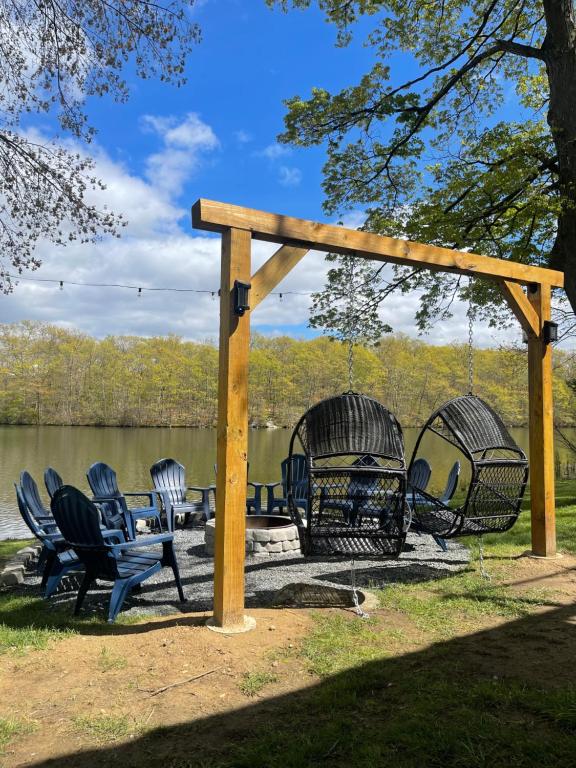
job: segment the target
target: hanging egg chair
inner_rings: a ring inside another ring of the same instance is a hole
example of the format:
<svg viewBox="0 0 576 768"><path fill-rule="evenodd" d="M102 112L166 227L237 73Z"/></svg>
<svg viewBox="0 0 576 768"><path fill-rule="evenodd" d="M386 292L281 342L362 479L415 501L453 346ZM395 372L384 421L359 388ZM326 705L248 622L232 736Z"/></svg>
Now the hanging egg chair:
<svg viewBox="0 0 576 768"><path fill-rule="evenodd" d="M422 429L415 446L410 466L417 460L421 443L426 434L431 433L439 436L458 449L469 462L471 470L471 480L465 500L460 506L448 504L416 486L411 487L407 499L412 511L412 529L446 539L458 536L477 535L507 531L513 526L518 516L528 477L528 463L526 455L509 434L501 419L487 403L472 394L449 400L432 414Z"/></svg>
<svg viewBox="0 0 576 768"><path fill-rule="evenodd" d="M377 400L349 392L322 401L312 407L301 417L292 435L289 449L287 483L289 512L299 531L303 555L360 557L364 556L390 558L398 557L403 547L409 522L406 516L406 481L407 477L402 430L396 418ZM306 510L298 506L292 493L291 456L301 452L305 453L308 469L308 502ZM302 451L295 444L299 441Z"/></svg>

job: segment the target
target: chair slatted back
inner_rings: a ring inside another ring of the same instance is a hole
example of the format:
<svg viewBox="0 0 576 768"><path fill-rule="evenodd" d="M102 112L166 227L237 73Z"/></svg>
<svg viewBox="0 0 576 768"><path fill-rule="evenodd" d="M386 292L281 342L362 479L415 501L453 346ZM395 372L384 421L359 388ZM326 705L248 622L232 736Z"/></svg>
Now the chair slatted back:
<svg viewBox="0 0 576 768"><path fill-rule="evenodd" d="M456 490L461 469L461 465L459 461L456 461L453 465L448 476L446 486L441 498L444 503L448 503L453 497Z"/></svg>
<svg viewBox="0 0 576 768"><path fill-rule="evenodd" d="M422 490L426 490L428 484L431 476L431 468L426 459L420 458L414 461L409 470L408 477L408 485L410 487Z"/></svg>
<svg viewBox="0 0 576 768"><path fill-rule="evenodd" d="M172 504L183 504L186 500L186 490L185 469L183 465L171 458L164 458L154 463L150 469L152 479L155 489L161 491L165 491L168 495Z"/></svg>
<svg viewBox="0 0 576 768"><path fill-rule="evenodd" d="M36 538L42 539L46 532L40 526L36 519L30 511L25 499L21 485L15 484L18 509L25 523ZM54 527L54 533L55 531L55 525Z"/></svg>
<svg viewBox="0 0 576 768"><path fill-rule="evenodd" d="M63 481L61 477L57 471L51 467L48 467L44 473L44 481L46 489L49 495L51 500L58 489L64 485Z"/></svg>
<svg viewBox="0 0 576 768"><path fill-rule="evenodd" d="M57 524L63 536L75 551L87 570L115 580L119 576L116 558L113 549L108 545L103 537L100 525L100 514L95 504L79 490L71 486L63 485L55 494L51 504L51 508Z"/></svg>
<svg viewBox="0 0 576 768"><path fill-rule="evenodd" d="M30 512L36 519L44 517L51 516L51 512L45 508L41 500L37 484L28 471L22 471L20 475L20 486L24 500Z"/></svg>
<svg viewBox="0 0 576 768"><path fill-rule="evenodd" d="M117 498L121 496L118 485L116 472L110 466L103 462L97 462L92 464L87 473L87 479L94 496L106 498Z"/></svg>
<svg viewBox="0 0 576 768"><path fill-rule="evenodd" d="M303 454L294 454L289 458L287 458L281 462L282 487L284 498L288 496L288 466L290 462L291 492L295 498L302 499L306 497L308 488L308 470L306 458Z"/></svg>

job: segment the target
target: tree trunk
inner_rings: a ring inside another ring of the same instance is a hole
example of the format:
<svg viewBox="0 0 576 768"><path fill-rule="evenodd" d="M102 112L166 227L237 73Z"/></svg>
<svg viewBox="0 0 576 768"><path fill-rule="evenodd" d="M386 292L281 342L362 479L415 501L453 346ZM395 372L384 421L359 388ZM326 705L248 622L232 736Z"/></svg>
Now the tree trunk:
<svg viewBox="0 0 576 768"><path fill-rule="evenodd" d="M543 4L546 16L547 32L542 49L545 54L550 93L548 120L558 157L559 188L562 199L562 207L559 216L556 238L550 257L550 265L565 272L565 287L572 309L576 312L576 36L576 29L571 0L544 0Z"/></svg>

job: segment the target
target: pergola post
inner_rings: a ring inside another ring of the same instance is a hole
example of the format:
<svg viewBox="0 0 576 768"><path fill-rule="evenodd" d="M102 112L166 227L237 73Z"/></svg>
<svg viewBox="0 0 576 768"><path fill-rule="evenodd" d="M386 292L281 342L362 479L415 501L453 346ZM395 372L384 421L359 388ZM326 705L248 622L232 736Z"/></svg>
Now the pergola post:
<svg viewBox="0 0 576 768"><path fill-rule="evenodd" d="M555 476L553 434L552 346L544 341L543 332L543 325L551 316L551 290L549 285L532 284L528 286L528 298L539 318L539 334L528 333L529 418L530 472L531 518L532 553L537 556L552 557L556 555L555 497Z"/></svg>
<svg viewBox="0 0 576 768"><path fill-rule="evenodd" d="M234 280L249 283L251 273L251 234L247 230L227 228L222 235L220 321L218 410L216 514L214 578L214 612L211 627L231 632L244 630L247 626L244 609L245 519L246 513L248 417L248 360L250 333L250 311L238 317L234 311Z"/></svg>

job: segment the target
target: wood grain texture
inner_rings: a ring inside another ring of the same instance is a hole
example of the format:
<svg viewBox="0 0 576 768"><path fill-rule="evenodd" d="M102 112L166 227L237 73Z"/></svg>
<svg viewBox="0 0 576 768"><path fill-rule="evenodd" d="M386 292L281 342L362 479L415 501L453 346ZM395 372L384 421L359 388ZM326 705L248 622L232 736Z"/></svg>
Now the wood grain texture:
<svg viewBox="0 0 576 768"><path fill-rule="evenodd" d="M250 231L255 239L282 243L298 247L353 255L414 267L420 266L430 269L511 281L523 284L535 283L559 287L564 286L564 276L561 272L480 255L412 242L336 226L319 223L218 202L200 199L192 207L192 219L194 228L222 232L229 226Z"/></svg>
<svg viewBox="0 0 576 768"><path fill-rule="evenodd" d="M509 306L515 316L523 329L528 334L539 335L540 329L540 318L519 284L508 281L502 281L500 285Z"/></svg>
<svg viewBox="0 0 576 768"><path fill-rule="evenodd" d="M256 308L262 300L268 296L289 273L303 257L308 252L308 248L301 248L285 245L283 245L258 269L251 279L250 305L252 311Z"/></svg>
<svg viewBox="0 0 576 768"><path fill-rule="evenodd" d="M251 237L249 231L230 229L222 234L218 408L217 451L216 528L214 576L214 622L218 627L234 629L244 624L244 577L248 414L248 359L250 335L250 311L239 317L233 312L233 287L235 279L249 283L251 267Z"/></svg>
<svg viewBox="0 0 576 768"><path fill-rule="evenodd" d="M533 554L548 557L556 555L555 489L553 430L552 359L552 346L544 343L541 332L537 335L530 335L528 341L530 479L532 547ZM544 321L550 319L551 305L551 292L549 286L537 286L535 290L528 292L528 299L538 316L541 330Z"/></svg>

